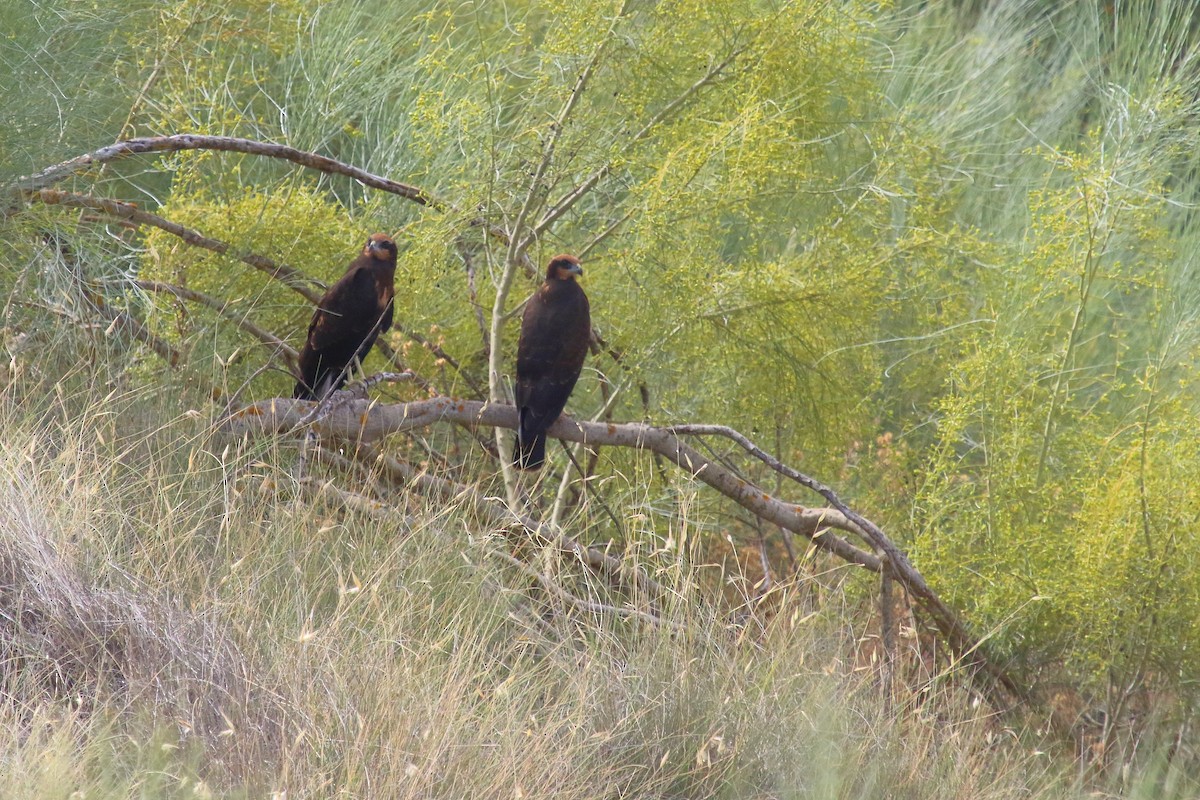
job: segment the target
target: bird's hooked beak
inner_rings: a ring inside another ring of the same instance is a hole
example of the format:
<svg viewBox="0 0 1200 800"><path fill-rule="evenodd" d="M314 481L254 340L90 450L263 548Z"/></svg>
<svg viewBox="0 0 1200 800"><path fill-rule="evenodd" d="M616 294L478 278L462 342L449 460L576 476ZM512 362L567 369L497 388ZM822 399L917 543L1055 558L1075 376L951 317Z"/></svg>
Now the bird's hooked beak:
<svg viewBox="0 0 1200 800"><path fill-rule="evenodd" d="M377 241L373 239L368 241L365 250L367 254L373 258L388 261L391 257L391 251L384 246L384 242Z"/></svg>
<svg viewBox="0 0 1200 800"><path fill-rule="evenodd" d="M559 269L568 275L583 276L583 270L580 264L576 263L568 263L568 266L560 266Z"/></svg>

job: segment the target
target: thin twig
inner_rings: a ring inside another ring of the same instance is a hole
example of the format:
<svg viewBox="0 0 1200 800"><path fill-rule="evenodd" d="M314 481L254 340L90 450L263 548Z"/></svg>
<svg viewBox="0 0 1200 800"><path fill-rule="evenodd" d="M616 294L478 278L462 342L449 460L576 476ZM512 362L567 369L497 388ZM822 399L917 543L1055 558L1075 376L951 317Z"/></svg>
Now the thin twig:
<svg viewBox="0 0 1200 800"><path fill-rule="evenodd" d="M110 322L108 330L122 330L147 346L167 363L172 368L178 368L183 360L180 352L165 341L151 333L144 323L134 317L127 312L114 310L104 304L94 306L95 311Z"/></svg>
<svg viewBox="0 0 1200 800"><path fill-rule="evenodd" d="M702 89L717 79L744 51L745 47L734 50L723 60L708 70L708 72L655 114L648 122L625 143L624 150L645 138ZM602 180L610 173L612 166L612 161L601 167L550 207L546 213L530 230L521 247L526 248L595 187Z"/></svg>
<svg viewBox="0 0 1200 800"><path fill-rule="evenodd" d="M131 282L139 288L151 292L171 295L179 299L198 303L213 310L266 345L282 353L289 364L299 358L296 350L274 334L252 323L244 314L236 313L227 303L203 293L185 287L149 280L135 280Z"/></svg>
<svg viewBox="0 0 1200 800"><path fill-rule="evenodd" d="M571 470L569 465L564 472L552 506L551 522L555 525L560 525L566 506L566 494L571 482L570 480ZM592 418L593 422L603 418L610 418L610 412L620 394L619 390L610 393L603 406ZM573 465L578 471L583 481L587 481L587 475L577 460L578 454L583 445L578 443L574 448L568 448L568 454ZM609 510L609 515L620 529L621 526L615 515Z"/></svg>
<svg viewBox="0 0 1200 800"><path fill-rule="evenodd" d="M468 301L473 311L483 344L485 356L490 353L490 343L488 339L488 331L483 312L483 308L478 299L478 292L476 282L476 271L473 257L468 252L463 252L462 257L466 271L468 294Z"/></svg>

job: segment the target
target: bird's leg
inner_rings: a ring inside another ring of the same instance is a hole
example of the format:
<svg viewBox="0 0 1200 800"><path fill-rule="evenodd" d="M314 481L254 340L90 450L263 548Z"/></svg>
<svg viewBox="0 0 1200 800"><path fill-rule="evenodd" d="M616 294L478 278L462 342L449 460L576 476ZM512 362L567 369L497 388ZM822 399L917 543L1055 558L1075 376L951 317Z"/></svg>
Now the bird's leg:
<svg viewBox="0 0 1200 800"><path fill-rule="evenodd" d="M336 410L357 400L367 400L367 390L363 384L357 382L349 387L335 391L331 395L328 399L327 404L322 413L318 419L323 418Z"/></svg>
<svg viewBox="0 0 1200 800"><path fill-rule="evenodd" d="M343 405L354 400L364 400L368 399L368 390L370 385L365 378L364 379L349 383L336 393L338 397L335 403L335 407Z"/></svg>

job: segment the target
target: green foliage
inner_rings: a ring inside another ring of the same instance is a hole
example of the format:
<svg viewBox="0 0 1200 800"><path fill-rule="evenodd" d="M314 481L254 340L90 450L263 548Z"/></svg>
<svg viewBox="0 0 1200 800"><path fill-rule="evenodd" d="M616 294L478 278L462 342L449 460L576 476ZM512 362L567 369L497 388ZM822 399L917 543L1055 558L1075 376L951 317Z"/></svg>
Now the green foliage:
<svg viewBox="0 0 1200 800"><path fill-rule="evenodd" d="M401 358L448 395L486 384L486 351L494 344L512 364L514 313L499 343L487 342L487 317L508 265L504 232L552 218L531 242L532 275L520 275L505 312L513 313L554 252L581 253L595 322L608 348L592 356L569 409L579 416L731 424L844 492L907 547L935 588L1029 673L1067 681L1116 718L1134 705L1132 686L1179 702L1168 712L1186 714L1195 697L1200 581L1187 566L1197 557L1194 363L1199 352L1195 209L1200 183L1190 161L1200 146L1195 10L1180 0L1061 4L1041 2L698 2L274 3L245 0L215 12L204 2L133 5L134 22L72 2L43 4L0 44L0 79L33 72L41 83L5 108L3 176L29 171L118 135L189 132L255 137L319 152L421 187L440 201L431 208L285 163L230 154L190 153L88 173L74 188L126 198L243 251L271 256L322 282L334 281L369 231L399 232L395 346ZM286 376L258 371L271 355L207 309L130 290L130 273L201 290L297 346L312 309L300 296L232 258L195 249L156 229L116 238L87 219L36 209L3 223L11 302L3 320L14 373L30 369L31 342L55 342L41 311L88 329L92 350L119 350L116 337L87 318L93 297L148 317L149 328L186 353L186 374L234 388L254 374L250 397L286 393ZM680 517L702 531L752 531L724 507L633 454L604 452L590 498L570 523L583 533L652 549L676 533ZM678 724L689 749L708 731L669 702L641 733ZM491 470L454 451L454 467L490 489ZM46 253L47 229L74 242L77 262ZM105 386L158 380L145 367L107 377ZM43 49L29 47L54 9L61 20ZM700 792L683 777L654 790ZM38 143L30 125L57 132ZM419 341L443 347L457 368ZM61 353L92 353L76 340Z"/></svg>
<svg viewBox="0 0 1200 800"><path fill-rule="evenodd" d="M357 254L368 235L322 193L301 184L269 193L251 191L217 199L177 192L160 212L173 221L231 245L231 253L221 254L191 246L160 229L151 229L145 237L140 273L144 279L191 289L221 300L230 314L251 318L269 330L297 333L287 338L299 350L312 312L306 300L282 282L236 259L235 254L252 252L298 268L326 286L334 283ZM191 344L190 363L203 373L228 365L234 353L259 346L247 343L245 334L208 307L183 303L170 294L152 294L151 329L173 344ZM265 360L261 351L241 352L238 368L222 377L235 385L247 377ZM263 383L263 389L286 395L291 389L286 374L276 373Z"/></svg>
<svg viewBox="0 0 1200 800"><path fill-rule="evenodd" d="M74 2L32 3L21 0L3 0L0 11L6 25L0 35L0 85L7 87L0 113L0 179L6 182L20 174L27 174L116 137L131 110L136 40L155 17L157 3L132 1L119 7L96 3Z"/></svg>
<svg viewBox="0 0 1200 800"><path fill-rule="evenodd" d="M981 321L956 333L930 409L934 425L918 429L917 438L928 442L911 506L916 558L950 599L1030 666L1065 663L1076 685L1093 697L1107 697L1109 713L1124 714L1142 686L1190 686L1195 679L1187 653L1197 645L1190 614L1200 585L1178 567L1194 558L1189 475L1196 458L1188 443L1196 404L1190 376L1200 338L1190 306L1194 299L1189 200L1196 186L1176 166L1196 146L1194 87L1197 79L1189 44L1171 36L1159 59L1127 64L1118 85L1100 79L1134 47L1127 37L1158 35L1138 24L1123 32L1085 10L1047 20L1006 7L980 17L977 37L928 74L959 80L966 66L987 62L962 89L963 103L942 110L937 158L966 174L989 175L988 183L946 183L935 198L912 199L913 206L929 205L975 243L962 247L955 282L964 289L957 318ZM1008 95L997 86L1029 76L1030 92ZM1034 52L996 48L1005 39L1033 43ZM1063 109L1075 109L1078 129L1063 124ZM934 271L934 286L944 290L948 273ZM1169 3L1168 19L1183 10Z"/></svg>
<svg viewBox="0 0 1200 800"><path fill-rule="evenodd" d="M535 215L597 170L610 176L556 225L532 255L536 266L561 249L584 250L598 327L622 358L619 366L602 355L591 365L621 386L618 415L644 414L635 385L649 388L653 414L668 419L706 418L803 437L811 456L819 458L868 424L870 409L844 396L868 397L876 386L873 354L845 317L886 309L888 242L862 246L890 209L886 197L844 176L870 174L872 155L863 135L846 131L844 121L868 117L877 97L867 71L869 22L860 8L797 4L770 8L731 2L630 7L621 18L604 2L551 8L417 6L403 24L377 26L383 6L334 4L301 13L297 36L272 36L273 48L255 56L253 82L240 73L240 43L231 40L218 92L209 87L210 62L186 82L162 78L153 126L164 133L187 129L289 141L422 186L460 209L480 209L484 225L505 227L525 204L529 177L555 116L589 63L594 73L555 145L558 156L531 197ZM424 213L389 198L324 179L318 185L353 219L389 219L406 230L396 317L408 328L435 339L480 379L485 345L471 304L464 261L475 271L479 304L487 309L503 263L469 212ZM308 263L323 263L312 245L334 229L308 223L310 204L273 166L211 153L171 158L177 176L166 209L222 203L260 217L257 198L271 197L271 221L232 231L216 217L187 216L203 234L234 236L239 247L276 239L289 226ZM305 312L277 315L288 295L253 284L232 286L216 274L188 279L243 300L268 300L253 316L267 326L301 327ZM579 413L591 414L604 403L595 380L585 376L573 404ZM236 334L203 338L194 352L235 349ZM228 262L203 256L189 271L227 274ZM153 262L163 236L151 234L146 273L167 274ZM706 52L713 25L726 33L715 51ZM431 363L419 347L409 347L415 367ZM204 35L218 42L229 20Z"/></svg>

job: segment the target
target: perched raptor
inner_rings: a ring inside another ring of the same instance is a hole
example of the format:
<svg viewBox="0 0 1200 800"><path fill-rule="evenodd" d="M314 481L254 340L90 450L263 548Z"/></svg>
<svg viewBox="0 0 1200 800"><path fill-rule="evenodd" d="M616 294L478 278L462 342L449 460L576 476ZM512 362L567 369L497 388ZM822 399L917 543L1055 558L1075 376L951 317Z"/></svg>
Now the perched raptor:
<svg viewBox="0 0 1200 800"><path fill-rule="evenodd" d="M393 316L394 278L397 254L396 245L387 235L377 233L370 236L360 254L350 265L346 272L323 296L313 316L299 360L300 374L293 396L298 399L319 400L344 385L351 363L365 359L380 333L391 328Z"/></svg>
<svg viewBox="0 0 1200 800"><path fill-rule="evenodd" d="M574 255L556 255L549 263L544 282L525 306L517 352L515 396L519 417L518 435L514 463L520 469L537 469L542 465L545 455L545 431L561 414L580 374L589 345L591 325L588 299L575 278L583 274L579 261Z"/></svg>

